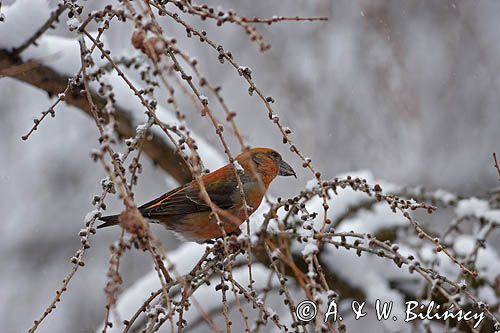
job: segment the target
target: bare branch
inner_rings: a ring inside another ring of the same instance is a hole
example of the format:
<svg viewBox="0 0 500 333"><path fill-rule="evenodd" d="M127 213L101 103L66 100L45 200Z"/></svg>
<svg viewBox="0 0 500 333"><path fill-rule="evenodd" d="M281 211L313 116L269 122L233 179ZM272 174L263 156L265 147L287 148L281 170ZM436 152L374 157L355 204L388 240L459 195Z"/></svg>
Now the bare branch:
<svg viewBox="0 0 500 333"><path fill-rule="evenodd" d="M184 183L191 180L191 174L184 160L176 153L174 148L158 135L154 133L150 133L151 140L145 140L142 146L145 153L157 164L180 183ZM51 96L56 96L60 93L66 90L69 78L46 66L41 65L28 71L24 71L21 73L15 73L11 77L39 88L45 91ZM123 139L135 136L135 129L136 125L132 119L130 110L121 109L117 107L116 112L116 118L118 126L117 131ZM84 111L92 117L91 111L86 99L78 93L84 86L79 87L74 87L65 97L65 102ZM25 64L22 60L11 52L4 50L0 50L0 72L5 72L8 68ZM105 99L93 92L92 99L99 108L103 108L106 103Z"/></svg>
<svg viewBox="0 0 500 333"><path fill-rule="evenodd" d="M42 36L49 28L53 27L53 23L57 21L62 13L67 9L63 4L59 4L56 10L52 12L49 18L34 34L34 35L18 47L13 50L14 54L18 55L28 48L31 44L36 45L36 40Z"/></svg>

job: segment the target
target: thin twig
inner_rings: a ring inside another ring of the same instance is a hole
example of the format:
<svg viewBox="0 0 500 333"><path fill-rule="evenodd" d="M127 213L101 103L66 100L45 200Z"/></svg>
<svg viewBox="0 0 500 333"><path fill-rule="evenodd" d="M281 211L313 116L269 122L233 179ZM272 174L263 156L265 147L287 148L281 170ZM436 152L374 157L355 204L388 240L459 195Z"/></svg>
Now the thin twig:
<svg viewBox="0 0 500 333"><path fill-rule="evenodd" d="M49 28L53 27L53 23L57 21L62 13L67 9L63 4L58 4L57 9L52 12L49 18L31 37L18 47L13 49L13 52L17 55L21 54L25 50L32 44L36 45L36 40L46 33Z"/></svg>

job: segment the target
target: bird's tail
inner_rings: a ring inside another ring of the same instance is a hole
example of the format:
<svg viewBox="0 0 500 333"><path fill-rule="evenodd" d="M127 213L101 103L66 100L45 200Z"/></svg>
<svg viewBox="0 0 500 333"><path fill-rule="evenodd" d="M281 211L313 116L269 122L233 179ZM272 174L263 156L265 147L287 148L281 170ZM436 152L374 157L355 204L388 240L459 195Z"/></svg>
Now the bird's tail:
<svg viewBox="0 0 500 333"><path fill-rule="evenodd" d="M98 229L106 227L113 226L118 224L118 219L119 215L111 215L107 216L101 217L98 219L104 222L104 223L96 227Z"/></svg>

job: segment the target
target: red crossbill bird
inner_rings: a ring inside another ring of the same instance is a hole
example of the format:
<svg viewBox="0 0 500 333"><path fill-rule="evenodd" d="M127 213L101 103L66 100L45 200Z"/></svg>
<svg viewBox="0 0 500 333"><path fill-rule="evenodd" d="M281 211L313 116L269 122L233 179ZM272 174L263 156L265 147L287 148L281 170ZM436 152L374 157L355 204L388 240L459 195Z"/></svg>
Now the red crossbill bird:
<svg viewBox="0 0 500 333"><path fill-rule="evenodd" d="M228 164L202 177L202 182L212 202L218 207L217 212L227 235L239 231L239 227L245 220L245 209L235 172L235 168L240 177L247 205L248 215L254 212L259 206L267 189L276 176L296 176L292 167L284 161L279 153L269 148L254 148L235 157L238 164ZM210 207L200 195L200 184L194 180L138 207L139 212L150 222L159 223L176 232L187 239L200 242L223 236L222 228L217 224L217 220ZM118 215L100 217L104 223L97 228L101 228L118 224ZM261 184L256 175L260 176Z"/></svg>

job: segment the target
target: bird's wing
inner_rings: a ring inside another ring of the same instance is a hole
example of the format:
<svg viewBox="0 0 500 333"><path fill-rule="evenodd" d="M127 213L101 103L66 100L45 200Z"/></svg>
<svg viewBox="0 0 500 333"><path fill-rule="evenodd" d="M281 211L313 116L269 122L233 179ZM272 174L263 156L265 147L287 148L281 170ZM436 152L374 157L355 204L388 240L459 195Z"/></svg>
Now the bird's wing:
<svg viewBox="0 0 500 333"><path fill-rule="evenodd" d="M167 193L160 197L152 201L145 204L139 208L143 215L147 217L154 217L160 215L176 215L210 211L210 208L200 196L199 187L190 183ZM235 188L224 184L218 184L218 186L206 186L207 191L213 203L222 209L227 209L233 207L235 203L234 198L232 194Z"/></svg>

